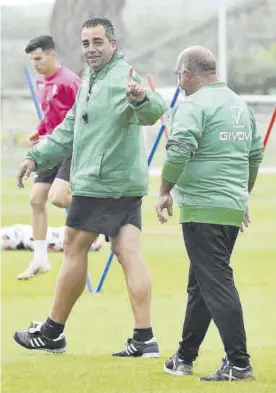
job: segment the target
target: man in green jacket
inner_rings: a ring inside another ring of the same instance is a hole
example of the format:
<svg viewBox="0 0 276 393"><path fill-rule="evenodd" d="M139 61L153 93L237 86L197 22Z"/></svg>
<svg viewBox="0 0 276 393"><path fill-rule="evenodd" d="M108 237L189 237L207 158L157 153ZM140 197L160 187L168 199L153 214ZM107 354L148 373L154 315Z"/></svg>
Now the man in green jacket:
<svg viewBox="0 0 276 393"><path fill-rule="evenodd" d="M75 104L62 123L55 129L53 133L27 153L27 159L23 161L19 172L18 181L19 187L23 187L22 180L24 176L28 177L31 172L53 167L61 160L72 155L71 175L70 180L73 199L68 214L64 250L64 260L59 273L54 301L49 317L43 324L33 322L28 330L16 332L14 336L17 343L26 348L62 352L66 351L66 342L63 332L66 321L75 303L85 288L87 269L87 257L90 246L100 233L110 236L113 251L116 255L124 271L135 322L133 338L129 340L125 349L112 355L124 357L159 357L159 349L151 327L151 284L147 267L143 259L140 246L142 197L148 193L148 169L141 125L153 125L167 110L165 103L159 95L145 90L140 84L140 79L126 61L117 46L112 24L107 18L91 18L84 23L82 31L82 43L83 53L89 67L83 82L79 89Z"/></svg>
<svg viewBox="0 0 276 393"><path fill-rule="evenodd" d="M216 61L211 52L204 47L190 47L181 53L178 59L176 69L180 86L185 92L187 97L184 102L180 103L173 114L171 132L166 148L166 156L162 172L162 183L156 209L161 224L167 221L162 212L165 207L168 211L168 215L172 216L172 204L171 189L180 209L180 222L182 226L184 239L190 262L188 286L188 302L181 341L178 351L165 364L165 372L177 375L188 375L193 373L193 361L197 358L199 349L212 319L218 328L227 356L223 361L221 368L213 375L200 378L206 381L218 381L252 379L253 376L246 345L246 340L241 303L234 282L230 259L242 221L247 226L250 220L246 208L249 192L252 190L263 155L263 145L256 129L255 121L242 98L238 96L223 83L218 81L216 74Z"/></svg>

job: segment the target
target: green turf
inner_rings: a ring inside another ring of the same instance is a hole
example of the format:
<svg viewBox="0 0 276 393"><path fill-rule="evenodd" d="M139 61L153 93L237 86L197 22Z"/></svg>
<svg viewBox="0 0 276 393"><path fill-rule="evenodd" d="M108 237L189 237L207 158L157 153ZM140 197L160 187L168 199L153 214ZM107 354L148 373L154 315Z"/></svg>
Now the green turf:
<svg viewBox="0 0 276 393"><path fill-rule="evenodd" d="M275 300L276 252L275 232L276 210L276 176L261 176L250 200L252 225L238 240L232 261L244 309L249 348L257 381L248 383L205 384L198 381L200 375L215 371L223 354L222 344L215 327L211 326L195 366L195 377L174 377L163 373L163 362L175 351L180 336L186 298L186 288L188 262L177 221L177 208L175 208L175 217L165 226L159 225L155 217L154 207L157 181L152 182L151 195L144 200L144 223L143 250L149 265L153 283L153 325L160 344L161 359L114 359L109 355L123 346L126 339L132 332L132 318L121 270L117 263L113 264L102 294L90 296L86 290L76 306L68 322L66 333L68 344L68 354L59 356L29 352L13 343L12 334L17 329L26 328L31 320L42 320L47 316L62 255L61 253L51 253L50 258L53 268L51 273L28 282L18 282L15 278L31 259L31 252L24 251L2 253L2 392L9 393L141 393L276 393L276 387L276 323ZM4 179L2 185L2 226L18 223L29 223L28 190L16 191L14 179ZM90 255L90 271L95 284L109 252L106 244L99 253ZM49 225L63 225L65 216L64 212L51 207Z"/></svg>

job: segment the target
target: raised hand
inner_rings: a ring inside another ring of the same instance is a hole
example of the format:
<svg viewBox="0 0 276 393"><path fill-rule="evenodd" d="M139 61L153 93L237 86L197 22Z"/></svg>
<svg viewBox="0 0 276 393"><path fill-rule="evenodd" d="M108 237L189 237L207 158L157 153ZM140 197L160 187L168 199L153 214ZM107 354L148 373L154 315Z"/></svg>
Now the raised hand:
<svg viewBox="0 0 276 393"><path fill-rule="evenodd" d="M129 71L128 80L128 84L126 92L126 95L129 100L135 103L138 103L144 101L145 97L146 94L144 89L143 86L137 83L133 80L133 74L134 70L132 66Z"/></svg>

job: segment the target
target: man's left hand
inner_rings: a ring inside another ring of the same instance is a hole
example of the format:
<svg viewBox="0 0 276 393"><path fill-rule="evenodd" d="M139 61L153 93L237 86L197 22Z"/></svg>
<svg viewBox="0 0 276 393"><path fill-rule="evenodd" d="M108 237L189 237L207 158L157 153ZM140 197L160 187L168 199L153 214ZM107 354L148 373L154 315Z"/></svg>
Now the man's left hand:
<svg viewBox="0 0 276 393"><path fill-rule="evenodd" d="M17 178L17 186L20 188L24 188L23 179L25 176L25 179L28 179L32 171L34 171L36 167L36 165L34 161L30 159L25 159L22 163L19 170Z"/></svg>
<svg viewBox="0 0 276 393"><path fill-rule="evenodd" d="M242 224L240 228L240 232L244 232L244 226L247 227L248 227L251 222L251 218L250 218L248 206L247 205L246 209Z"/></svg>
<svg viewBox="0 0 276 393"><path fill-rule="evenodd" d="M172 217L173 213L173 207L172 209L173 203L173 199L169 192L165 194L159 195L156 206L156 212L159 220L161 224L166 223L167 223L168 219L164 217L163 212L164 209L167 209L168 216L171 217Z"/></svg>
<svg viewBox="0 0 276 393"><path fill-rule="evenodd" d="M146 94L144 89L143 86L139 84L134 82L132 78L133 78L133 68L131 67L129 71L128 82L127 90L126 91L126 95L129 101L130 101L137 104L144 101L145 99Z"/></svg>

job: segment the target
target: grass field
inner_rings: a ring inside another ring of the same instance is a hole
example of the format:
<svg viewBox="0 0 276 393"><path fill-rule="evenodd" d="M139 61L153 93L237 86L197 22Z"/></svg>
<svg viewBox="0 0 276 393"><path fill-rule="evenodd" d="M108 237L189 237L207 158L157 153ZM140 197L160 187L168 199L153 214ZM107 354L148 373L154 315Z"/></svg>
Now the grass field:
<svg viewBox="0 0 276 393"><path fill-rule="evenodd" d="M68 322L66 333L68 344L68 354L59 356L27 351L14 344L12 337L15 330L27 327L31 320L42 320L48 315L58 270L62 257L61 253L50 253L53 269L51 273L28 282L18 282L15 277L30 261L31 253L26 251L4 252L2 258L2 393L178 393L276 393L276 315L275 311L276 243L275 231L276 213L276 175L263 175L259 179L250 201L252 225L244 234L240 235L232 260L237 284L243 303L249 348L257 381L247 383L205 384L199 381L198 377L216 370L223 355L223 348L215 326L211 326L195 366L195 375L191 377L173 377L163 372L163 363L174 351L180 338L186 300L186 290L188 262L180 234L177 207L173 219L165 226L160 226L155 217L154 208L157 180L151 182L151 195L144 200L144 223L143 250L149 266L153 283L153 324L161 349L161 359L114 359L109 355L123 346L125 341L132 333L132 316L120 267L114 262L104 287L103 294L90 296L86 290L76 306ZM22 191L16 190L14 179L7 178L2 181L2 226L18 223L29 223L28 188ZM90 255L90 272L95 285L108 255L108 244L99 253ZM49 225L63 225L65 216L63 211L50 207Z"/></svg>

